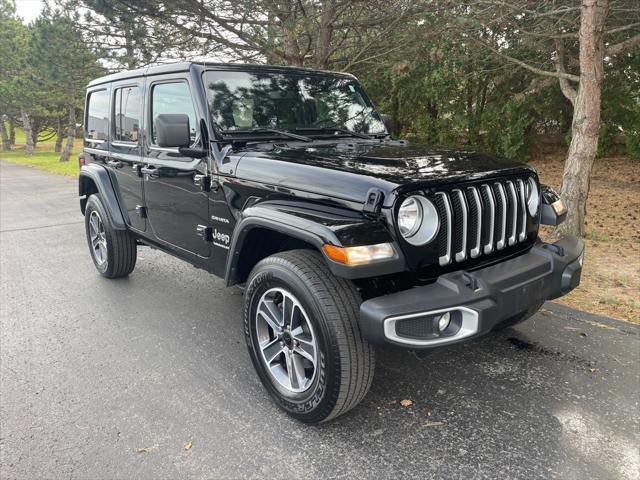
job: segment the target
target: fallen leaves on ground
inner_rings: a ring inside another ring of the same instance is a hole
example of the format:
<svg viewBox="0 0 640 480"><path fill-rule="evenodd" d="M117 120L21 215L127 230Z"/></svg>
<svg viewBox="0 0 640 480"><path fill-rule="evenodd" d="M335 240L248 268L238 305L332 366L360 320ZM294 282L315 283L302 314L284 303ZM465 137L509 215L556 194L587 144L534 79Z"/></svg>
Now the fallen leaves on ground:
<svg viewBox="0 0 640 480"><path fill-rule="evenodd" d="M413 401L408 399L404 399L400 401L400 405L403 407L407 408L413 405Z"/></svg>
<svg viewBox="0 0 640 480"><path fill-rule="evenodd" d="M189 442L185 444L184 448L185 450L189 450L191 449L193 445L191 441L189 441Z"/></svg>
<svg viewBox="0 0 640 480"><path fill-rule="evenodd" d="M587 212L586 224L584 269L580 286L566 296L559 298L557 302L588 312L633 322L640 323L640 249L640 230L638 226L640 207L640 179L637 162L627 157L608 157L596 159L592 176ZM542 182L558 188L561 183L566 150L557 151L539 152L530 163L537 169ZM543 228L543 237L552 230Z"/></svg>
<svg viewBox="0 0 640 480"><path fill-rule="evenodd" d="M444 424L444 422L438 421L433 421L431 422L426 422L422 425L425 427L433 427L440 426Z"/></svg>
<svg viewBox="0 0 640 480"><path fill-rule="evenodd" d="M150 450L150 448L146 448L147 447L143 448L138 448L136 451L136 453L148 453Z"/></svg>

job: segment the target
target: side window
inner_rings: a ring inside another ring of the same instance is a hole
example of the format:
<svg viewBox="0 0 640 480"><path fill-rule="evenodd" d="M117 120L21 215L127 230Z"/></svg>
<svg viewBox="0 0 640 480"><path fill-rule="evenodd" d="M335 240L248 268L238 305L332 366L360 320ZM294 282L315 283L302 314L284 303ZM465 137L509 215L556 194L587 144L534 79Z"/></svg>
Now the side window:
<svg viewBox="0 0 640 480"><path fill-rule="evenodd" d="M114 140L118 141L137 142L139 137L140 127L140 109L141 101L139 88L135 86L120 88L115 90L114 121Z"/></svg>
<svg viewBox="0 0 640 480"><path fill-rule="evenodd" d="M106 90L101 90L90 93L88 103L85 138L96 140L107 140L109 132L109 92Z"/></svg>
<svg viewBox="0 0 640 480"><path fill-rule="evenodd" d="M184 82L176 82L174 83L164 83L153 86L152 91L151 109L152 127L151 129L152 143L156 145L156 119L159 114L185 114L189 116L189 124L192 144L196 141L197 123L193 103L188 85Z"/></svg>

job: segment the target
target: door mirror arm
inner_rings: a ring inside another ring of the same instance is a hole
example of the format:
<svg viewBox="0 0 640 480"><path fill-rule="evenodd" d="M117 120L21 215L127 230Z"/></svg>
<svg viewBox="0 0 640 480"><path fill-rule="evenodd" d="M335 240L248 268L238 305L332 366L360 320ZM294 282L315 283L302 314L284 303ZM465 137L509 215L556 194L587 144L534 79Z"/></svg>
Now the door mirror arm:
<svg viewBox="0 0 640 480"><path fill-rule="evenodd" d="M207 150L199 148L179 147L178 151L179 151L180 155L188 157L197 158L205 158L208 154Z"/></svg>

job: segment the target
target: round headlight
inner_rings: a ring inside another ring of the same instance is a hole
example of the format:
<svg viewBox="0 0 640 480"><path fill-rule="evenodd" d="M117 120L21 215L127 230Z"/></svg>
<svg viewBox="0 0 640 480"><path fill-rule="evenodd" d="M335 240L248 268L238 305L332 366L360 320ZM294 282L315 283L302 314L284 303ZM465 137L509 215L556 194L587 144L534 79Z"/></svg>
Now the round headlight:
<svg viewBox="0 0 640 480"><path fill-rule="evenodd" d="M532 217L535 216L538 210L540 201L540 196L538 187L537 183L533 177L530 177L527 182L526 195L527 193L527 205L529 213Z"/></svg>
<svg viewBox="0 0 640 480"><path fill-rule="evenodd" d="M415 246L423 245L431 241L437 234L439 227L439 217L436 208L432 202L425 197L416 195L409 197L403 201L398 212L398 227L403 238L409 243Z"/></svg>
<svg viewBox="0 0 640 480"><path fill-rule="evenodd" d="M408 197L402 204L398 212L398 226L403 237L408 238L414 235L420 227L423 214L421 205L417 199L417 197Z"/></svg>

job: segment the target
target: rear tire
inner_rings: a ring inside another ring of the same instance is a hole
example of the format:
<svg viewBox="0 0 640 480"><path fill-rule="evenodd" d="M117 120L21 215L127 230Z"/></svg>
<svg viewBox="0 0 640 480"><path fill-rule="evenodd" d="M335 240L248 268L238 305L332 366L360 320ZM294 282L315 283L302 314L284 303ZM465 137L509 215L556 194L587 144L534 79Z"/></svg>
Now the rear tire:
<svg viewBox="0 0 640 480"><path fill-rule="evenodd" d="M245 334L250 355L260 379L279 407L295 418L306 423L325 422L345 413L354 407L364 398L372 383L375 361L374 349L361 335L357 321L361 299L353 283L333 275L317 252L306 250L295 250L276 254L260 261L253 269L248 279L244 302L244 316ZM303 346L305 351L298 355Z"/></svg>
<svg viewBox="0 0 640 480"><path fill-rule="evenodd" d="M113 228L110 218L99 194L93 194L88 198L85 210L85 226L87 239L92 259L96 268L101 275L107 278L117 278L129 275L135 267L137 256L137 245L135 239L128 230L117 230Z"/></svg>

